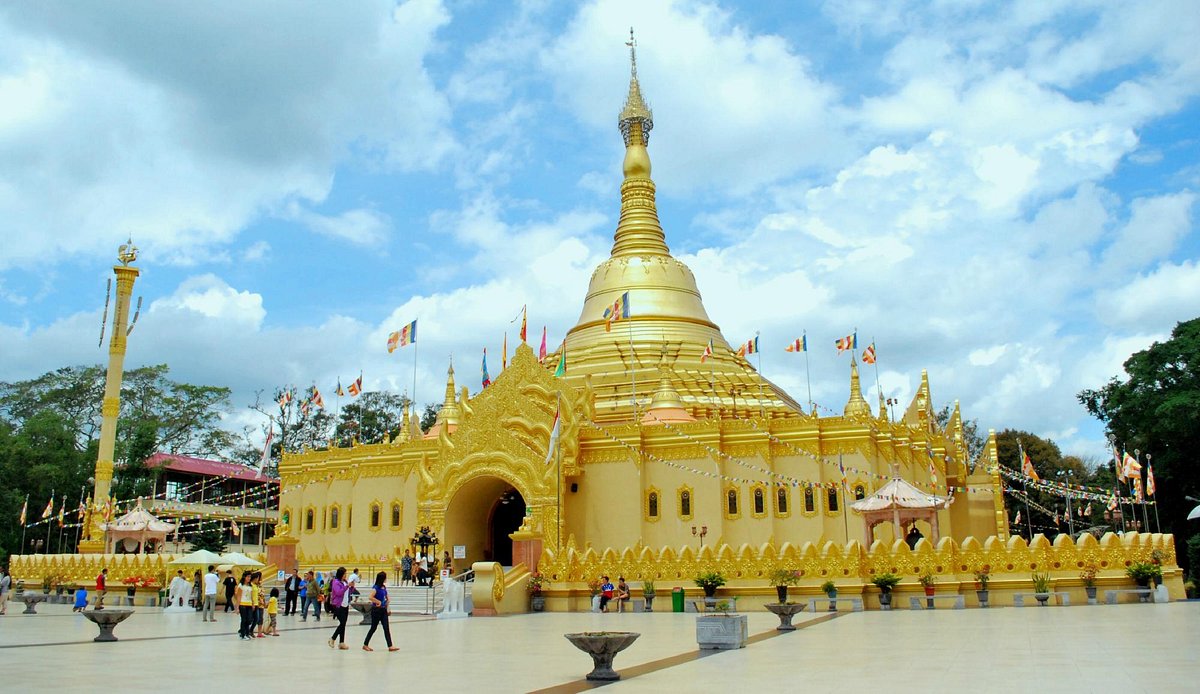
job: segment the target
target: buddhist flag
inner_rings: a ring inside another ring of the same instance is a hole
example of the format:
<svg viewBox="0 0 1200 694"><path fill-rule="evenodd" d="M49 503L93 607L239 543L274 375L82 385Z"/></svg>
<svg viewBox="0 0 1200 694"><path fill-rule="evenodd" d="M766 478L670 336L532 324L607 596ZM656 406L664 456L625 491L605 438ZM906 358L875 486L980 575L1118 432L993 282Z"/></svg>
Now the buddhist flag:
<svg viewBox="0 0 1200 694"><path fill-rule="evenodd" d="M482 387L486 388L491 384L490 375L489 377L486 359L486 349L484 347L481 368L481 375Z"/></svg>
<svg viewBox="0 0 1200 694"><path fill-rule="evenodd" d="M1118 505L1117 497L1115 492L1110 498L1106 506L1106 510L1111 511L1115 510Z"/></svg>
<svg viewBox="0 0 1200 694"><path fill-rule="evenodd" d="M360 372L360 376L348 386L348 392L350 396L355 397L362 393L362 376Z"/></svg>
<svg viewBox="0 0 1200 694"><path fill-rule="evenodd" d="M714 352L714 345L712 339L710 339L707 344L700 357L700 363L704 363L708 358L713 356Z"/></svg>
<svg viewBox="0 0 1200 694"><path fill-rule="evenodd" d="M65 498L59 510L57 517L57 521L60 528L64 527L65 523L65 517L66 501Z"/></svg>
<svg viewBox="0 0 1200 694"><path fill-rule="evenodd" d="M561 426L561 403L556 407L556 411L552 426L548 443L546 457L544 464L548 465L551 461L557 448L560 436Z"/></svg>
<svg viewBox="0 0 1200 694"><path fill-rule="evenodd" d="M284 390L280 397L279 401L279 405L281 409L286 409L292 400L293 396L289 388L288 390Z"/></svg>
<svg viewBox="0 0 1200 694"><path fill-rule="evenodd" d="M28 494L22 506L19 519L19 524L24 525L27 519Z"/></svg>
<svg viewBox="0 0 1200 694"><path fill-rule="evenodd" d="M527 307L523 305L522 314L522 320L520 332L520 338L522 343L527 342Z"/></svg>
<svg viewBox="0 0 1200 694"><path fill-rule="evenodd" d="M625 291L621 296L616 299L612 305L604 310L603 317L606 322L606 332L610 331L612 322L630 318L629 293Z"/></svg>
<svg viewBox="0 0 1200 694"><path fill-rule="evenodd" d="M240 529L236 521L237 520L231 520L230 529L231 532L234 537L240 537Z"/></svg>
<svg viewBox="0 0 1200 694"><path fill-rule="evenodd" d="M874 364L876 361L875 343L871 343L862 353L862 362L868 364Z"/></svg>
<svg viewBox="0 0 1200 694"><path fill-rule="evenodd" d="M417 321L415 320L404 326L398 332L398 346L403 347L415 343L417 331Z"/></svg>
<svg viewBox="0 0 1200 694"><path fill-rule="evenodd" d="M737 354L740 358L758 352L758 336L756 336L739 347Z"/></svg>
<svg viewBox="0 0 1200 694"><path fill-rule="evenodd" d="M1090 501L1089 501L1082 514L1089 517L1092 515L1092 505Z"/></svg>
<svg viewBox="0 0 1200 694"><path fill-rule="evenodd" d="M340 382L340 377L337 382L335 393L339 397L345 396L346 392Z"/></svg>
<svg viewBox="0 0 1200 694"><path fill-rule="evenodd" d="M270 459L270 452L273 439L273 420L269 425L269 429L266 437L263 451L260 460L260 467L264 466Z"/></svg>
<svg viewBox="0 0 1200 694"><path fill-rule="evenodd" d="M1023 448L1020 452L1022 459L1022 472L1028 477L1036 482L1040 482L1040 478L1037 473L1028 454L1023 451Z"/></svg>
<svg viewBox="0 0 1200 694"><path fill-rule="evenodd" d="M393 353L398 346L400 338L400 331L395 331L388 336L387 343L387 349L388 353Z"/></svg>
<svg viewBox="0 0 1200 694"><path fill-rule="evenodd" d="M1140 477L1135 477L1133 480L1133 484L1135 500L1138 503L1143 503L1144 501L1142 481Z"/></svg>
<svg viewBox="0 0 1200 694"><path fill-rule="evenodd" d="M324 408L323 398L318 390L315 385L312 388L311 398L312 404L319 408L325 409Z"/></svg>
<svg viewBox="0 0 1200 694"><path fill-rule="evenodd" d="M1013 522L1014 525L1019 526L1021 522L1021 512L1022 511L1018 510Z"/></svg>
<svg viewBox="0 0 1200 694"><path fill-rule="evenodd" d="M1124 453L1123 464L1119 477L1127 479L1136 479L1140 481L1142 467L1138 461L1128 453Z"/></svg>
<svg viewBox="0 0 1200 694"><path fill-rule="evenodd" d="M502 372L507 366L507 336L506 331L503 336L502 351Z"/></svg>
<svg viewBox="0 0 1200 694"><path fill-rule="evenodd" d="M544 362L547 356L547 330L545 326L543 328L543 334L539 351L538 358L540 363Z"/></svg>
<svg viewBox="0 0 1200 694"><path fill-rule="evenodd" d="M53 493L50 499L41 516L41 520L45 520L51 517L53 513L54 502L54 498Z"/></svg>
<svg viewBox="0 0 1200 694"><path fill-rule="evenodd" d="M558 362L554 374L555 377L564 377L567 367L567 362L565 341L564 341L561 348L559 361Z"/></svg>
<svg viewBox="0 0 1200 694"><path fill-rule="evenodd" d="M856 333L853 333L845 337L837 339L835 342L838 354L856 349L857 343Z"/></svg>
<svg viewBox="0 0 1200 694"><path fill-rule="evenodd" d="M794 340L785 347L785 351L797 353L802 352L806 352L807 350L806 336L803 336Z"/></svg>
<svg viewBox="0 0 1200 694"><path fill-rule="evenodd" d="M1152 466L1148 466L1146 482L1146 493L1147 497L1153 497L1156 490L1155 480Z"/></svg>

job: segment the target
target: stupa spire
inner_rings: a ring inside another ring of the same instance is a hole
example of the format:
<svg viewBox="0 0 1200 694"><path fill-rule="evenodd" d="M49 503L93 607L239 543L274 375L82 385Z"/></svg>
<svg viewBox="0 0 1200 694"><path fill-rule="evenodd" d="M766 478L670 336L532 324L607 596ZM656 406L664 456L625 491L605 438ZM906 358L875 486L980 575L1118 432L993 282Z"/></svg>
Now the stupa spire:
<svg viewBox="0 0 1200 694"><path fill-rule="evenodd" d="M870 408L863 396L861 390L860 379L856 362L852 355L851 360L850 397L845 407L844 412L845 416L850 417L870 417Z"/></svg>
<svg viewBox="0 0 1200 694"><path fill-rule="evenodd" d="M628 94L618 120L618 125L626 147L623 165L624 181L621 187L621 212L611 256L670 255L656 209L655 186L651 178L651 164L647 149L649 134L653 127L652 112L642 95L637 75L636 41L631 27L629 41L631 72Z"/></svg>
<svg viewBox="0 0 1200 694"><path fill-rule="evenodd" d="M442 407L438 413L437 422L449 425L457 425L459 421L460 411L456 397L456 393L453 364L451 357L448 369L448 375L444 400Z"/></svg>
<svg viewBox="0 0 1200 694"><path fill-rule="evenodd" d="M396 441L403 443L411 440L410 409L410 403L406 401L403 408L402 420Z"/></svg>

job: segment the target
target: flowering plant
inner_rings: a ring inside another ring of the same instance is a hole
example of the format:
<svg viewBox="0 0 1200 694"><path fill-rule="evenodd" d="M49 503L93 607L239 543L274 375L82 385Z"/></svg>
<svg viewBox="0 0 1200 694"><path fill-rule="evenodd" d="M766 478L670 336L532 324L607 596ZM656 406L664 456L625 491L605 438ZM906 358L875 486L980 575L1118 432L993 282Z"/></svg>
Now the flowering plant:
<svg viewBox="0 0 1200 694"><path fill-rule="evenodd" d="M597 577L588 581L587 585L589 590L590 595L593 597L597 595L601 592L601 582Z"/></svg>
<svg viewBox="0 0 1200 694"><path fill-rule="evenodd" d="M128 587L134 587L149 588L157 585L157 580L151 576L135 576L129 576L123 579L123 584Z"/></svg>
<svg viewBox="0 0 1200 694"><path fill-rule="evenodd" d="M543 590L545 580L541 573L533 573L530 577L527 586L527 590L530 594L535 595L540 594Z"/></svg>
<svg viewBox="0 0 1200 694"><path fill-rule="evenodd" d="M1097 565L1090 563L1085 565L1079 576L1085 587L1094 587L1098 572Z"/></svg>
<svg viewBox="0 0 1200 694"><path fill-rule="evenodd" d="M978 590L988 590L988 583L990 580L989 566L985 565L978 571L976 571L974 575Z"/></svg>

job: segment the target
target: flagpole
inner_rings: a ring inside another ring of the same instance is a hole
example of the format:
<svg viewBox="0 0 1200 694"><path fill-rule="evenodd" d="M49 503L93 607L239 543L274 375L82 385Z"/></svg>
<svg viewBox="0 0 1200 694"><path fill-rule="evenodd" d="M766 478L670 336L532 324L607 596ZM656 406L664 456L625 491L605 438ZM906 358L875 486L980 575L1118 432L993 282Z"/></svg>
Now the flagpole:
<svg viewBox="0 0 1200 694"><path fill-rule="evenodd" d="M760 385L760 417L765 419L765 394L764 390L765 386L761 362L762 362L762 350L758 348L758 370ZM756 330L755 339L756 350L758 347L757 341L760 335Z"/></svg>
<svg viewBox="0 0 1200 694"><path fill-rule="evenodd" d="M848 525L848 518L846 509L847 501L845 473L843 465L843 454L839 451L839 470L841 477L840 484L842 500L841 508L843 519L845 540L844 541L844 546L849 544Z"/></svg>
<svg viewBox="0 0 1200 694"><path fill-rule="evenodd" d="M807 347L807 337L806 330L802 331L802 336L806 366L806 378L809 408L810 414L814 408L811 392L811 377L809 359L809 355Z"/></svg>
<svg viewBox="0 0 1200 694"><path fill-rule="evenodd" d="M877 350L876 349L873 364L875 373L877 389L878 393L882 398L882 391L880 383L879 374L877 354ZM871 343L873 347L876 341L872 335L872 341Z"/></svg>
<svg viewBox="0 0 1200 694"><path fill-rule="evenodd" d="M84 523L87 512L87 508L84 503L85 499L85 493L86 487L81 486L80 504L79 507L85 510L80 514L79 523L76 528L74 543L74 547L78 548L80 530Z"/></svg>
<svg viewBox="0 0 1200 694"><path fill-rule="evenodd" d="M413 344L414 348L413 371L413 385L412 394L413 412L416 417L417 415L418 427L419 427L420 416L418 412L417 397L417 351L419 347L418 343L414 334Z"/></svg>
<svg viewBox="0 0 1200 694"><path fill-rule="evenodd" d="M1157 507L1157 501L1154 501L1154 506L1156 523L1155 524L1155 531L1161 533L1161 527ZM1151 462L1152 458L1151 454L1147 453L1147 465L1148 475L1147 480L1152 473L1152 467ZM1158 493L1156 489L1154 493Z"/></svg>
<svg viewBox="0 0 1200 694"><path fill-rule="evenodd" d="M1029 496L1026 482L1027 476L1024 470L1024 465L1025 455L1022 442L1018 438L1019 459L1022 475L1022 485L1023 499L1026 517L1026 525L1028 540L1032 542L1032 534L1031 513L1029 509Z"/></svg>
<svg viewBox="0 0 1200 694"><path fill-rule="evenodd" d="M1148 517L1146 507L1146 501L1145 486L1143 482L1143 491L1140 502L1142 508L1143 524L1143 532L1148 532L1149 528ZM1140 466L1140 451L1135 448L1135 456ZM1141 471L1138 472L1139 477L1139 481L1141 481Z"/></svg>

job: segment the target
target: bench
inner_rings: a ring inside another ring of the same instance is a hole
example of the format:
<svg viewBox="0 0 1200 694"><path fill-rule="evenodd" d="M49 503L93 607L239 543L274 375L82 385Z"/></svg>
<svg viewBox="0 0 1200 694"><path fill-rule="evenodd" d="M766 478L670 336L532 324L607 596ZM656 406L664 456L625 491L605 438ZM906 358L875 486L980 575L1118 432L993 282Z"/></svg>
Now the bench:
<svg viewBox="0 0 1200 694"><path fill-rule="evenodd" d="M1025 598L1028 596L1036 596L1038 593L1028 592L1024 593L1013 593L1013 607L1021 607L1025 606ZM1069 607L1070 601L1068 592L1048 592L1049 596L1053 597L1057 596L1061 605Z"/></svg>
<svg viewBox="0 0 1200 694"><path fill-rule="evenodd" d="M909 596L910 610L929 609L934 609L935 600L954 600L953 609L965 609L965 602L963 594L936 594L931 596ZM931 601L923 605L921 601Z"/></svg>
<svg viewBox="0 0 1200 694"><path fill-rule="evenodd" d="M735 595L730 597L726 597L697 600L691 601L692 611L699 613L737 613L736 604L738 599ZM723 604L725 607L718 609L718 606Z"/></svg>
<svg viewBox="0 0 1200 694"><path fill-rule="evenodd" d="M808 601L808 610L811 612L817 612L817 603L823 603L827 605L830 611L836 611L836 603L841 602L851 602L853 611L864 611L863 600L861 597L845 597L831 598L825 597L823 598L810 598Z"/></svg>
<svg viewBox="0 0 1200 694"><path fill-rule="evenodd" d="M1118 603L1118 594L1137 594L1140 602L1144 603L1149 602L1153 602L1153 590L1149 588L1137 588L1135 589L1119 589L1105 590L1105 603L1109 605L1114 605Z"/></svg>

